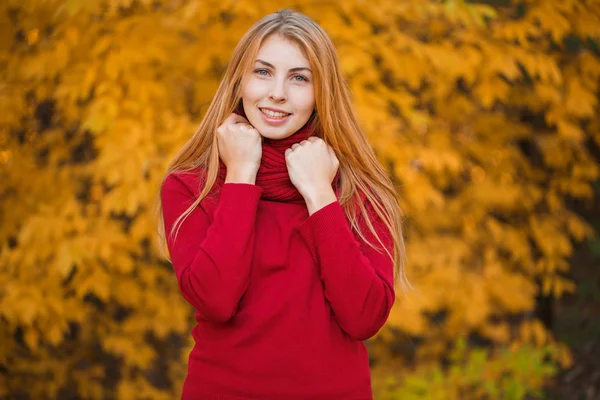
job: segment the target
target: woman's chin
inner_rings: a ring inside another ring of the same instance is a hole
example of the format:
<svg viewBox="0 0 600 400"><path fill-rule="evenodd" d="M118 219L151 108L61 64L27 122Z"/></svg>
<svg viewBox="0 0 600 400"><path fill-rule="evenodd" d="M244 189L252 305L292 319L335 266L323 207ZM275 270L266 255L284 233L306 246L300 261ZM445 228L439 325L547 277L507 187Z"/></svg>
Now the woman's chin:
<svg viewBox="0 0 600 400"><path fill-rule="evenodd" d="M292 135L299 130L303 126L296 127L295 120L291 120L289 119L280 125L273 125L262 119L262 115L253 115L252 118L249 118L249 122L253 125L263 137L273 140L277 140L284 139ZM297 116L292 116L293 119Z"/></svg>
<svg viewBox="0 0 600 400"><path fill-rule="evenodd" d="M265 138L273 140L278 140L286 138L292 135L293 133L294 132L289 132L286 130L280 130L266 129L264 130L259 130L260 134Z"/></svg>
<svg viewBox="0 0 600 400"><path fill-rule="evenodd" d="M282 139L292 135L296 131L290 131L289 127L285 126L277 127L270 126L259 121L257 124L252 124L264 138L275 140Z"/></svg>

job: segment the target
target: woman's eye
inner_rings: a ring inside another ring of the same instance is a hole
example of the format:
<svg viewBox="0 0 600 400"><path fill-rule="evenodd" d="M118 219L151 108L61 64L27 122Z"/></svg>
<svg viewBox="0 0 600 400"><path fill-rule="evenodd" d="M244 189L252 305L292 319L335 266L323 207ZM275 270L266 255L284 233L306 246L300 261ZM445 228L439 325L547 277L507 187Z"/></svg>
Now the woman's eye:
<svg viewBox="0 0 600 400"><path fill-rule="evenodd" d="M298 82L310 81L305 76L301 75L294 75L292 78L292 79L297 81ZM268 76L269 72L268 70L264 69L257 69L253 71L258 74L260 76Z"/></svg>

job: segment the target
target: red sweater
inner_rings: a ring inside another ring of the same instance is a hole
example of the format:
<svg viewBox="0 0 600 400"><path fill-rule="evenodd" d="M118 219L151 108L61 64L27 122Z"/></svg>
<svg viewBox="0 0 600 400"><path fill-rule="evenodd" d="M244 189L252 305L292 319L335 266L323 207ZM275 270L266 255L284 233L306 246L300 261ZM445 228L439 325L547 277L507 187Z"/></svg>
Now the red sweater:
<svg viewBox="0 0 600 400"><path fill-rule="evenodd" d="M368 354L362 341L374 335L385 323L395 298L393 286L393 264L386 253L372 249L353 233L339 202L334 202L309 215L304 201L280 201L264 195L262 186L240 183L220 183L182 224L175 240L168 236L167 244L182 296L194 307L197 324L192 331L195 345L189 356L188 371L181 399L264 400L359 400L372 399ZM175 221L198 196L203 173L193 171L172 173L167 177L161 190L165 228L168 235ZM388 250L393 251L392 238L379 219L371 218Z"/></svg>

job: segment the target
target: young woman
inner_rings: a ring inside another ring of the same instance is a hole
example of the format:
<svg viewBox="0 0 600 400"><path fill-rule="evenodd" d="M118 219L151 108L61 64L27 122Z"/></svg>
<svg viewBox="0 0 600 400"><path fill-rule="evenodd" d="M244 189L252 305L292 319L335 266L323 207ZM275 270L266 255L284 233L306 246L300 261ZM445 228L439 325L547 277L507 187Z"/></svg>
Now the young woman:
<svg viewBox="0 0 600 400"><path fill-rule="evenodd" d="M359 127L333 45L325 32L313 20L300 13L284 10L260 19L239 42L223 79L199 129L172 161L161 188L162 228L182 296L195 308L194 347L190 354L182 399L371 400L372 396L368 355L363 343L384 325L395 299L394 280L407 284L403 268L404 248L401 230L401 215L394 187Z"/></svg>

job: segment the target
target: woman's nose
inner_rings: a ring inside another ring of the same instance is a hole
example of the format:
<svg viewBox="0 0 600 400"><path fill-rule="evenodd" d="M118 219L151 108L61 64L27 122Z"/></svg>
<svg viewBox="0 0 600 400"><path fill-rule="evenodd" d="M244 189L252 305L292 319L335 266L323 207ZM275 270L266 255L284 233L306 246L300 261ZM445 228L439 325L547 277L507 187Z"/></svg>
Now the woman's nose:
<svg viewBox="0 0 600 400"><path fill-rule="evenodd" d="M269 97L271 100L279 102L287 100L287 96L285 84L284 82L276 81L275 81L269 93Z"/></svg>

